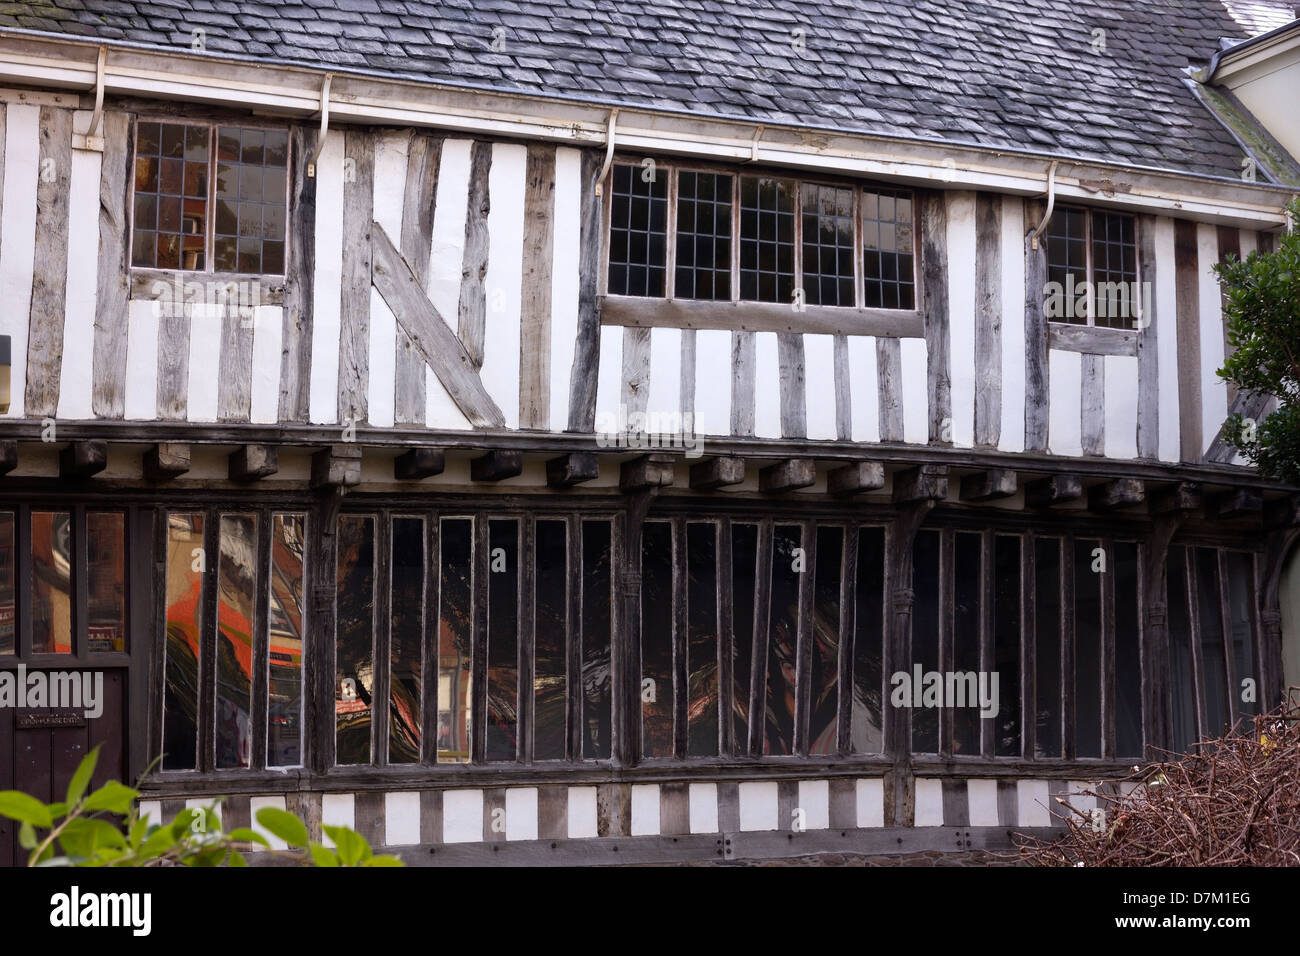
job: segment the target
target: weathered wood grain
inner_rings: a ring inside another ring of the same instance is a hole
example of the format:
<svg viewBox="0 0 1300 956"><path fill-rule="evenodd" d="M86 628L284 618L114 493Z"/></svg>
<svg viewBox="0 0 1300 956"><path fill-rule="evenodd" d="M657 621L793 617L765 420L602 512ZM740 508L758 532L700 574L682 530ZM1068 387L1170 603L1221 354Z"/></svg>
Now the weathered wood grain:
<svg viewBox="0 0 1300 956"><path fill-rule="evenodd" d="M163 306L158 320L157 383L157 415L160 420L184 421L187 417L189 381L189 347L190 325L193 309L192 305L172 302Z"/></svg>
<svg viewBox="0 0 1300 956"><path fill-rule="evenodd" d="M976 446L997 447L1001 434L1002 402L1001 398L1002 316L1001 197L995 194L982 192L976 195L975 389L974 439Z"/></svg>
<svg viewBox="0 0 1300 956"><path fill-rule="evenodd" d="M607 295L602 298L601 323L605 325L631 327L698 329L762 332L797 332L819 334L850 334L889 337L923 337L924 323L920 311L809 305L796 313L785 303L744 302L680 299L668 300L635 296Z"/></svg>
<svg viewBox="0 0 1300 956"><path fill-rule="evenodd" d="M627 330L623 336L622 376L620 380L620 404L625 407L629 420L634 415L644 416L647 410L650 387L651 341L651 329L636 328Z"/></svg>
<svg viewBox="0 0 1300 956"><path fill-rule="evenodd" d="M296 125L292 131L291 153L292 175L288 215L290 226L288 249L289 258L283 300L280 379L277 416L280 421L307 422L310 416L310 396L316 257L315 253L317 177L306 176L306 164L315 147L318 132Z"/></svg>
<svg viewBox="0 0 1300 956"><path fill-rule="evenodd" d="M944 195L938 191L925 191L919 195L920 205L922 249L922 296L927 352L927 370L929 403L929 441L934 442L947 442L952 433L952 414L947 237L947 213Z"/></svg>
<svg viewBox="0 0 1300 956"><path fill-rule="evenodd" d="M850 441L852 437L852 391L848 339L843 335L835 335L833 342L833 356L836 436L838 441Z"/></svg>
<svg viewBox="0 0 1300 956"><path fill-rule="evenodd" d="M1088 455L1103 455L1105 443L1104 426L1104 392L1105 386L1103 357L1095 354L1083 354L1081 359L1082 373L1081 439L1083 454Z"/></svg>
<svg viewBox="0 0 1300 956"><path fill-rule="evenodd" d="M806 393L804 346L803 335L795 333L777 333L779 377L781 433L783 438L802 438L807 436Z"/></svg>
<svg viewBox="0 0 1300 956"><path fill-rule="evenodd" d="M898 442L903 440L903 430L901 345L897 339L876 338L877 364L879 433L881 442Z"/></svg>
<svg viewBox="0 0 1300 956"><path fill-rule="evenodd" d="M403 329L466 417L476 427L502 427L504 416L485 388L466 351L428 298L411 268L378 223L373 223L371 237L374 284L395 316L399 328Z"/></svg>
<svg viewBox="0 0 1300 956"><path fill-rule="evenodd" d="M1134 356L1137 352L1137 331L1104 327L1097 327L1048 322L1048 344L1051 349L1077 352L1096 355Z"/></svg>
<svg viewBox="0 0 1300 956"><path fill-rule="evenodd" d="M846 497L869 491L881 490L885 483L884 465L880 462L868 461L856 461L828 470L827 475L827 490L829 494L839 497Z"/></svg>
<svg viewBox="0 0 1300 956"><path fill-rule="evenodd" d="M338 421L366 422L368 414L370 301L372 281L372 246L375 146L374 133L350 128L345 134L345 163L350 163L355 175L344 182L342 227L343 247L340 294L340 342L338 376Z"/></svg>
<svg viewBox="0 0 1300 956"><path fill-rule="evenodd" d="M521 429L549 429L550 397L552 267L554 240L554 207L556 164L555 146L535 143L528 146L526 159L520 354L519 419Z"/></svg>
<svg viewBox="0 0 1300 956"><path fill-rule="evenodd" d="M683 430L695 434L695 394L697 367L697 353L696 332L692 330L683 330L681 334L681 347L679 401L679 410L683 417Z"/></svg>
<svg viewBox="0 0 1300 956"><path fill-rule="evenodd" d="M104 154L102 159L99 198L99 249L98 254L92 378L92 406L95 416L103 418L123 418L124 412L127 353L128 270L127 255L128 217L128 169L133 167L133 124L128 114L114 111L103 115Z"/></svg>
<svg viewBox="0 0 1300 956"><path fill-rule="evenodd" d="M492 142L475 141L472 148L461 284L458 314L458 333L475 369L481 368L484 356L486 325L486 297L485 278L488 266L490 240L488 228L488 219L490 208L489 179L492 156Z"/></svg>
<svg viewBox="0 0 1300 956"><path fill-rule="evenodd" d="M218 362L218 402L217 417L219 421L249 421L251 408L252 366L253 358L253 320L251 314L244 316L237 302L229 302L222 307L220 352ZM209 316L205 321L218 321Z"/></svg>
<svg viewBox="0 0 1300 956"><path fill-rule="evenodd" d="M1179 219L1175 223L1175 280L1177 300L1178 392L1180 415L1180 458L1187 462L1201 462L1204 448L1202 437L1201 354L1199 335L1199 288L1197 226L1194 222Z"/></svg>
<svg viewBox="0 0 1300 956"><path fill-rule="evenodd" d="M732 333L732 359L731 434L739 436L753 436L755 432L755 390L756 346L754 332L737 331Z"/></svg>
<svg viewBox="0 0 1300 956"><path fill-rule="evenodd" d="M581 189L578 317L570 382L568 430L587 432L594 430L599 359L601 313L597 295L600 261L602 221L601 200L595 193L596 179L604 159L597 151L588 149L582 154Z"/></svg>
<svg viewBox="0 0 1300 956"><path fill-rule="evenodd" d="M407 152L407 170L403 198L403 210L400 246L403 257L411 267L421 287L427 292L438 179L443 141L442 137L419 132L411 135ZM399 327L397 331L395 372L395 421L399 423L424 424L426 412L426 365L405 331Z"/></svg>
<svg viewBox="0 0 1300 956"><path fill-rule="evenodd" d="M1047 272L1045 243L1041 242L1035 251L1027 234L1025 241L1025 340L1026 344L1025 397L1025 451L1047 451L1049 412L1048 338L1047 321L1043 306ZM1040 200L1026 200L1024 221L1028 229L1036 227L1042 217L1044 206Z"/></svg>
<svg viewBox="0 0 1300 956"><path fill-rule="evenodd" d="M1137 452L1140 459L1155 459L1159 457L1159 392L1158 331L1155 293L1158 266L1155 251L1156 216L1144 215L1138 221L1139 263L1142 289L1152 291L1142 295L1142 313L1137 334L1136 351L1138 363Z"/></svg>
<svg viewBox="0 0 1300 956"><path fill-rule="evenodd" d="M1224 264L1230 256L1237 260L1241 260L1241 243L1240 230L1234 227L1219 225L1216 230L1217 235L1218 261ZM1231 356L1235 350L1229 341L1227 321L1222 322L1223 352L1225 360ZM1228 405L1232 405L1238 390L1235 383L1228 381L1226 384ZM1235 702L1236 696L1229 694L1230 698Z"/></svg>
<svg viewBox="0 0 1300 956"><path fill-rule="evenodd" d="M798 458L784 460L760 469L759 474L759 490L766 494L781 494L812 486L816 479L816 469L814 460Z"/></svg>
<svg viewBox="0 0 1300 956"><path fill-rule="evenodd" d="M37 179L37 210L34 261L26 368L25 411L29 417L53 417L57 412L62 361L68 255L69 203L71 162L72 111L43 105L39 113L40 163Z"/></svg>

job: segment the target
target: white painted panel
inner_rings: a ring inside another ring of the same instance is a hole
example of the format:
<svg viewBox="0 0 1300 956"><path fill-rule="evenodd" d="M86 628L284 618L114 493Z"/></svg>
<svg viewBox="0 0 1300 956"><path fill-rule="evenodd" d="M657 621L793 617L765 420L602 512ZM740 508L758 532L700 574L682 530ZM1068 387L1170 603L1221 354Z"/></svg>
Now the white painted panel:
<svg viewBox="0 0 1300 956"><path fill-rule="evenodd" d="M1245 261L1251 253L1257 251L1258 245L1257 241L1258 235L1256 231L1248 229L1241 229L1239 232L1239 238L1240 260Z"/></svg>
<svg viewBox="0 0 1300 956"><path fill-rule="evenodd" d="M967 790L969 814L969 822L971 826L999 826L997 800L997 781L992 779L972 779L967 780Z"/></svg>
<svg viewBox="0 0 1300 956"><path fill-rule="evenodd" d="M507 428L518 428L519 418L521 289L522 279L524 207L527 150L523 145L497 144L493 146L489 183L490 207L488 221L489 255L485 286L487 308L484 360L480 375L486 389L502 410Z"/></svg>
<svg viewBox="0 0 1300 956"><path fill-rule="evenodd" d="M1117 459L1135 459L1137 454L1138 360L1136 356L1104 356L1104 433L1106 457Z"/></svg>
<svg viewBox="0 0 1300 956"><path fill-rule="evenodd" d="M598 833L598 789L594 787L569 787L568 792L567 821L569 838L597 837Z"/></svg>
<svg viewBox="0 0 1300 956"><path fill-rule="evenodd" d="M139 819L149 821L150 824L161 825L162 821L161 814L161 805L160 801L139 801L137 806Z"/></svg>
<svg viewBox="0 0 1300 956"><path fill-rule="evenodd" d="M778 785L775 781L740 782L738 787L739 819L741 831L780 830L778 792Z"/></svg>
<svg viewBox="0 0 1300 956"><path fill-rule="evenodd" d="M974 416L976 375L975 362L975 251L976 244L975 193L966 191L954 191L946 194L947 205L948 285L950 325L949 349L951 376L952 441L955 446L970 447L974 442Z"/></svg>
<svg viewBox="0 0 1300 956"><path fill-rule="evenodd" d="M219 358L221 354L224 317L224 307L214 304L196 302L185 306L190 321L189 338L189 361L187 419L193 422L214 422L217 418L219 402Z"/></svg>
<svg viewBox="0 0 1300 956"><path fill-rule="evenodd" d="M713 783L691 783L688 788L689 808L689 825L691 833L712 833L719 832L717 785Z"/></svg>
<svg viewBox="0 0 1300 956"><path fill-rule="evenodd" d="M367 386L368 402L367 419L370 424L380 427L392 427L395 420L395 386L397 327L395 316L377 289L372 285L370 291L369 358L369 372Z"/></svg>
<svg viewBox="0 0 1300 956"><path fill-rule="evenodd" d="M599 345L599 360L595 423L595 433L613 435L620 432L625 416L622 408L622 377L623 327L606 326L601 329Z"/></svg>
<svg viewBox="0 0 1300 956"><path fill-rule="evenodd" d="M384 131L377 137L375 149L373 217L383 228L395 246L400 248L405 186L407 170L409 137L406 130Z"/></svg>
<svg viewBox="0 0 1300 956"><path fill-rule="evenodd" d="M472 141L465 139L446 139L443 144L439 170L432 236L429 276L429 297L451 329L457 329L460 291L461 287Z"/></svg>
<svg viewBox="0 0 1300 956"><path fill-rule="evenodd" d="M1199 290L1199 328L1200 334L1203 452L1207 450L1218 435L1227 416L1228 407L1227 383L1216 374L1223 364L1225 347L1222 320L1221 291L1212 269L1218 258L1217 230L1213 225L1198 223L1197 228Z"/></svg>
<svg viewBox="0 0 1300 956"><path fill-rule="evenodd" d="M880 442L876 338L872 336L848 336L851 419L851 439L856 442Z"/></svg>
<svg viewBox="0 0 1300 956"><path fill-rule="evenodd" d="M1177 305L1175 267L1175 233L1173 219L1161 217L1156 220L1154 235L1154 247L1156 263L1156 281L1154 290L1157 343L1159 431L1158 453L1161 460L1175 462L1180 461L1180 417L1178 384Z"/></svg>
<svg viewBox="0 0 1300 956"><path fill-rule="evenodd" d="M426 425L430 428L460 429L469 430L474 428L431 368L426 367Z"/></svg>
<svg viewBox="0 0 1300 956"><path fill-rule="evenodd" d="M903 440L908 443L927 444L929 439L929 396L927 346L924 339L904 337L901 341L901 387L903 410Z"/></svg>
<svg viewBox="0 0 1300 956"><path fill-rule="evenodd" d="M632 785L630 800L630 835L657 835L660 831L660 792L658 784Z"/></svg>
<svg viewBox="0 0 1300 956"><path fill-rule="evenodd" d="M388 846L400 846L420 844L420 794L414 791L389 792L385 794L385 835L384 844Z"/></svg>
<svg viewBox="0 0 1300 956"><path fill-rule="evenodd" d="M649 393L647 399L647 432L681 432L682 427L677 415L680 409L681 347L681 330L672 328L651 329Z"/></svg>
<svg viewBox="0 0 1300 956"><path fill-rule="evenodd" d="M1048 782L1043 780L1022 780L1017 780L1018 818L1015 825L1022 827L1045 827L1053 825L1049 809L1050 799Z"/></svg>
<svg viewBox="0 0 1300 956"><path fill-rule="evenodd" d="M443 843L480 842L483 838L483 815L484 795L481 789L472 790L445 790L443 798Z"/></svg>
<svg viewBox="0 0 1300 956"><path fill-rule="evenodd" d="M1081 353L1049 349L1049 379L1050 389L1049 432L1048 441L1050 452L1056 455L1081 455L1082 375L1082 358Z"/></svg>
<svg viewBox="0 0 1300 956"><path fill-rule="evenodd" d="M817 440L837 440L836 419L834 361L834 336L818 334L804 334L806 396L807 438Z"/></svg>
<svg viewBox="0 0 1300 956"><path fill-rule="evenodd" d="M1067 798L1072 807L1077 810L1084 811L1097 808L1099 804L1095 794L1095 784L1081 781L1070 781L1068 785L1069 791Z"/></svg>
<svg viewBox="0 0 1300 956"><path fill-rule="evenodd" d="M731 332L719 330L698 330L696 334L695 430L697 434L715 436L730 435L730 414L732 370L731 357Z"/></svg>
<svg viewBox="0 0 1300 956"><path fill-rule="evenodd" d="M344 139L342 132L332 131L327 134L317 165L315 245L316 271L313 292L313 316L309 414L312 423L334 423L338 416L338 369L340 342L341 282L343 237L342 232Z"/></svg>
<svg viewBox="0 0 1300 956"><path fill-rule="evenodd" d="M351 829L355 829L355 804L354 795L349 793L324 793L322 797L321 821L323 826L345 827Z"/></svg>
<svg viewBox="0 0 1300 956"><path fill-rule="evenodd" d="M250 800L250 816L252 829L266 839L272 849L281 850L287 849L287 844L281 839L263 828L258 821L257 814L263 808L270 807L280 810L285 810L285 802L283 796L252 796Z"/></svg>
<svg viewBox="0 0 1300 956"><path fill-rule="evenodd" d="M254 312L250 421L254 423L275 423L278 419L279 393L283 320L283 308L279 306L258 306Z"/></svg>
<svg viewBox="0 0 1300 956"><path fill-rule="evenodd" d="M1026 354L1024 305L1025 269L1024 244L1026 229L1024 221L1024 204L1020 197L1003 196L1002 203L1001 263L1002 267L1002 395L1001 427L998 448L1003 451L1020 452L1024 450L1025 385Z"/></svg>
<svg viewBox="0 0 1300 956"><path fill-rule="evenodd" d="M522 840L536 840L538 836L538 788L507 788L505 796L506 818L506 837L507 841Z"/></svg>
<svg viewBox="0 0 1300 956"><path fill-rule="evenodd" d="M879 778L859 778L856 782L856 825L860 828L884 826L883 780Z"/></svg>
<svg viewBox="0 0 1300 956"><path fill-rule="evenodd" d="M581 225L581 152L575 149L563 147L556 149L553 228L550 395L549 427L553 431L563 431L567 427L572 371L577 333L579 286L579 241Z"/></svg>
<svg viewBox="0 0 1300 956"><path fill-rule="evenodd" d="M756 437L782 438L780 415L781 397L778 350L776 333L755 333L755 433Z"/></svg>
<svg viewBox="0 0 1300 956"><path fill-rule="evenodd" d="M100 174L102 153L73 149L70 174L68 256L66 275L63 346L57 414L60 419L88 419L93 417L92 400L92 362L96 308ZM73 111L73 133L86 133L92 115L90 111Z"/></svg>
<svg viewBox="0 0 1300 956"><path fill-rule="evenodd" d="M127 373L124 385L124 418L151 420L157 418L157 359L159 319L157 313L160 304L155 300L131 300L128 304L127 349Z"/></svg>
<svg viewBox="0 0 1300 956"><path fill-rule="evenodd" d="M10 103L6 108L5 158L2 201L3 227L0 237L0 299L5 305L0 311L0 334L11 335L10 406L8 416L17 418L24 416L27 353L33 271L37 181L39 166L39 107Z"/></svg>
<svg viewBox="0 0 1300 956"><path fill-rule="evenodd" d="M942 780L935 778L916 778L915 783L915 827L943 826L943 807Z"/></svg>
<svg viewBox="0 0 1300 956"><path fill-rule="evenodd" d="M829 780L798 781L798 800L797 807L803 811L803 825L806 830L828 829L830 825L829 816Z"/></svg>

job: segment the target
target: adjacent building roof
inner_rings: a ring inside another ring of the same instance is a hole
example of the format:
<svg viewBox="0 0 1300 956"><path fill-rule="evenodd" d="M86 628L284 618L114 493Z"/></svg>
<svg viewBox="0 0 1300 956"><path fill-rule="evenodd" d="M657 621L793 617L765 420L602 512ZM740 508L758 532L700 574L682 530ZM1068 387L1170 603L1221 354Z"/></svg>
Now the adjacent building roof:
<svg viewBox="0 0 1300 956"><path fill-rule="evenodd" d="M1290 4L1273 0L662 0L647 4L617 0L292 0L272 3L220 0L48 0L40 3L0 3L0 26L185 49L202 29L207 50L264 62L362 70L418 79L545 95L561 94L613 105L638 106L1022 150L1218 176L1238 177L1243 153L1234 138L1199 102L1183 81L1187 65L1204 66L1225 38L1241 40L1291 19Z"/></svg>

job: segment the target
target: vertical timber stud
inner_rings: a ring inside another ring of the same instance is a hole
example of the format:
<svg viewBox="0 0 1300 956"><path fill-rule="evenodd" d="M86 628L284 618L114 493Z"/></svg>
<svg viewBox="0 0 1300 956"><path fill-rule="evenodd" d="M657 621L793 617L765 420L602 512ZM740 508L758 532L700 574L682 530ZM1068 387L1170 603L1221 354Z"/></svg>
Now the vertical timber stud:
<svg viewBox="0 0 1300 956"><path fill-rule="evenodd" d="M535 143L528 146L526 163L520 361L519 422L522 429L549 429L550 400L551 332L553 236L556 150L553 144Z"/></svg>
<svg viewBox="0 0 1300 956"><path fill-rule="evenodd" d="M567 539L566 558L566 579L571 583L567 592L566 619L566 752L569 760L582 760L582 655L583 543L581 518L574 513L565 518Z"/></svg>
<svg viewBox="0 0 1300 956"><path fill-rule="evenodd" d="M518 592L520 613L518 619L518 677L517 683L518 705L518 759L525 764L533 763L535 738L534 727L535 702L534 683L535 668L536 548L536 518L530 514L520 518L522 541L518 551Z"/></svg>
<svg viewBox="0 0 1300 956"><path fill-rule="evenodd" d="M1118 708L1118 700L1116 696L1116 638L1115 615L1116 609L1115 560L1114 539L1106 538L1101 541L1107 563L1106 572L1100 575L1101 597L1101 721L1101 757L1113 761L1116 749L1116 712Z"/></svg>
<svg viewBox="0 0 1300 956"><path fill-rule="evenodd" d="M40 109L39 132L40 174L37 178L35 251L30 304L25 403L25 413L30 418L54 417L57 413L62 365L69 235L72 117L72 110L43 105ZM54 174L47 179L47 169Z"/></svg>
<svg viewBox="0 0 1300 956"><path fill-rule="evenodd" d="M472 552L472 597L471 606L472 634L472 681L471 726L473 730L471 741L471 762L481 763L485 760L488 698L487 676L489 575L490 571L490 542L488 518L482 513L473 518L474 542Z"/></svg>
<svg viewBox="0 0 1300 956"><path fill-rule="evenodd" d="M768 518L759 522L758 529L756 573L754 592L753 630L751 637L751 676L748 734L748 752L751 757L762 756L765 730L765 701L773 551L774 528L772 519Z"/></svg>
<svg viewBox="0 0 1300 956"><path fill-rule="evenodd" d="M309 765L317 774L324 774L334 763L334 701L337 693L334 687L334 647L337 613L335 601L337 589L337 527L343 489L336 486L321 490L309 521L308 539L311 543L311 559L306 566L312 598L312 625L309 631L310 655L308 659L307 690L311 704L308 713L307 741L310 748Z"/></svg>
<svg viewBox="0 0 1300 956"><path fill-rule="evenodd" d="M392 557L392 517L381 512L376 516L374 545L375 557L374 596L372 616L372 659L379 663L374 672L371 701L371 734L372 750L371 763L378 766L388 766L390 750L391 707Z"/></svg>
<svg viewBox="0 0 1300 956"><path fill-rule="evenodd" d="M1152 215L1139 216L1139 266L1141 277L1141 316L1137 338L1138 381L1137 428L1138 458L1156 460L1159 456L1159 390L1160 372L1157 353L1159 331L1156 312L1157 264L1155 250L1156 217ZM1164 334L1171 335L1175 333L1171 326Z"/></svg>
<svg viewBox="0 0 1300 956"><path fill-rule="evenodd" d="M115 111L104 114L103 131L105 150L101 167L99 223L99 250L95 308L92 385L92 408L97 418L119 418L123 417L127 360L128 266L126 255L128 184L128 171L134 168L134 124L129 113Z"/></svg>
<svg viewBox="0 0 1300 956"><path fill-rule="evenodd" d="M641 633L642 535L645 518L656 491L656 487L644 487L629 493L623 516L622 571L618 578L618 605L619 627L623 639L614 645L622 648L622 659L614 670L615 687L622 688L623 707L616 707L615 721L621 730L615 755L616 765L629 766L636 764L641 748L641 728L642 722L640 685Z"/></svg>
<svg viewBox="0 0 1300 956"><path fill-rule="evenodd" d="M840 638L838 651L837 752L846 757L851 751L851 730L853 687L853 667L856 632L856 590L859 537L859 526L855 521L846 526L844 534L844 549L842 553L839 596L840 602Z"/></svg>
<svg viewBox="0 0 1300 956"><path fill-rule="evenodd" d="M723 758L735 754L734 693L734 650L735 646L732 574L732 532L730 519L724 516L717 523L717 602L719 696L720 700L719 753Z"/></svg>
<svg viewBox="0 0 1300 956"><path fill-rule="evenodd" d="M200 680L198 697L200 710L198 719L199 749L196 766L200 772L211 772L215 765L215 703L218 594L220 543L220 516L210 514L204 525L203 581L201 597L202 605L202 627L199 638L200 656L199 674Z"/></svg>
<svg viewBox="0 0 1300 956"><path fill-rule="evenodd" d="M1180 417L1180 457L1183 462L1200 463L1204 449L1202 437L1201 352L1199 337L1199 287L1197 225L1193 221L1175 220L1175 264L1178 394Z"/></svg>
<svg viewBox="0 0 1300 956"><path fill-rule="evenodd" d="M1153 749L1162 750L1172 748L1172 701L1169 668L1169 648L1167 562L1170 542L1188 515L1200 508L1201 495L1198 487L1183 483L1157 494L1151 501L1153 527L1142 547L1142 594L1143 666L1150 683L1144 703L1144 734L1147 759L1154 759Z"/></svg>
<svg viewBox="0 0 1300 956"><path fill-rule="evenodd" d="M1026 344L1025 395L1025 451L1047 451L1049 403L1048 358L1048 337L1047 322L1044 310L1044 292L1047 274L1046 243L1040 242L1035 250L1027 234L1025 241L1025 340ZM1024 221L1031 230L1041 221L1045 208L1042 200L1026 200Z"/></svg>
<svg viewBox="0 0 1300 956"><path fill-rule="evenodd" d="M267 745L269 663L269 600L271 589L268 581L260 587L255 597L253 631L253 661L251 719L253 737L250 767L254 770L262 770L266 767ZM261 509L257 516L257 561L255 574L271 574L273 513L270 509Z"/></svg>
<svg viewBox="0 0 1300 956"><path fill-rule="evenodd" d="M436 763L438 732L438 712L443 703L450 705L450 701L440 702L438 687L438 665L440 589L441 585L441 558L440 551L441 537L440 516L436 511L428 516L425 569L424 632L421 666L422 670L421 686L424 690L425 706L422 715L421 762L426 767Z"/></svg>
<svg viewBox="0 0 1300 956"><path fill-rule="evenodd" d="M597 293L601 258L601 228L602 218L601 199L595 195L596 180L604 159L596 150L583 150L581 164L581 187L578 318L571 374L568 431L591 432L594 427L599 359L600 321Z"/></svg>
<svg viewBox="0 0 1300 956"><path fill-rule="evenodd" d="M427 291L438 175L442 148L442 139L424 132L414 132L410 136L399 245L402 256L411 268L421 288ZM426 412L426 364L399 322L397 329L395 376L395 422L405 424L424 424Z"/></svg>
<svg viewBox="0 0 1300 956"><path fill-rule="evenodd" d="M1061 757L1067 760L1073 759L1075 752L1075 699L1073 682L1075 658L1075 540L1073 535L1067 534L1061 537L1060 586L1060 663L1061 733Z"/></svg>
<svg viewBox="0 0 1300 956"><path fill-rule="evenodd" d="M317 132L301 126L295 126L292 133L291 158L293 179L291 188L289 216L292 231L289 249L290 262L284 292L278 420L282 422L306 422L309 418L312 339L314 320L315 236L317 178L306 176L306 165L315 148Z"/></svg>
<svg viewBox="0 0 1300 956"><path fill-rule="evenodd" d="M1033 759L1036 752L1037 692L1036 661L1036 643L1037 631L1035 538L1032 528L1021 537L1021 629L1021 720L1022 758Z"/></svg>
<svg viewBox="0 0 1300 956"><path fill-rule="evenodd" d="M940 557L938 607L939 633L938 654L938 669L943 675L955 670L955 545L955 531L950 527L944 527L940 533ZM939 711L938 752L944 756L952 756L955 719L955 712L953 706L944 706ZM988 722L981 721L980 726ZM980 666L985 667L982 660Z"/></svg>
<svg viewBox="0 0 1300 956"><path fill-rule="evenodd" d="M801 524L801 544L804 554L804 569L799 577L796 640L796 696L794 742L794 754L807 755L810 749L810 714L813 647L813 622L815 598L814 589L817 557L816 524L810 520Z"/></svg>
<svg viewBox="0 0 1300 956"><path fill-rule="evenodd" d="M995 533L993 529L987 527L981 533L979 639L979 651L980 671L991 674L995 669L996 661L994 645L995 633L995 619L994 596L996 584L994 579ZM994 720L981 718L979 722L980 751L984 758L996 757L996 724Z"/></svg>
<svg viewBox="0 0 1300 956"><path fill-rule="evenodd" d="M996 448L999 442L1002 410L1001 384L1002 328L1002 261L1001 257L1002 197L994 193L978 192L976 198L975 375L976 379L974 437L976 446Z"/></svg>
<svg viewBox="0 0 1300 956"><path fill-rule="evenodd" d="M489 242L488 219L490 208L489 179L493 146L492 142L479 140L472 145L461 286L459 304L458 335L468 354L475 371L483 366L486 325L486 290L484 284L489 259Z"/></svg>
<svg viewBox="0 0 1300 956"><path fill-rule="evenodd" d="M939 191L927 190L920 193L922 240L922 303L928 367L928 392L930 399L929 442L950 443L952 431L952 413L947 244L947 216L945 195Z"/></svg>
<svg viewBox="0 0 1300 956"><path fill-rule="evenodd" d="M352 181L345 177L342 214L343 250L341 288L341 323L338 380L338 421L356 423L368 420L368 399L370 319L372 272L371 236L373 219L375 144L373 134L366 131L349 129L345 134L345 167L355 170Z"/></svg>
<svg viewBox="0 0 1300 956"><path fill-rule="evenodd" d="M678 517L672 520L672 607L673 611L671 632L672 642L674 739L674 754L679 760L688 756L689 734L689 717L688 713L689 683L687 652L689 635L688 598L688 559L687 525L684 518Z"/></svg>

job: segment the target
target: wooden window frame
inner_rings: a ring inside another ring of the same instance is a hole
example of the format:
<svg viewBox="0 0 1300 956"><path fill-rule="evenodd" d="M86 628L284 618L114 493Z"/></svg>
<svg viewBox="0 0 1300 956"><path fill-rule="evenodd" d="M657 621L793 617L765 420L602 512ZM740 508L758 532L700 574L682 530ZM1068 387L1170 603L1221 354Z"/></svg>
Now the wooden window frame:
<svg viewBox="0 0 1300 956"><path fill-rule="evenodd" d="M751 167L699 162L655 162L656 175L669 175L667 194L665 295L660 297L611 294L608 289L612 201L603 204L600 273L598 281L602 324L626 326L865 335L917 338L924 337L922 302L924 271L920 224L920 194L910 187L816 175L795 175ZM770 178L791 184L794 191L794 289L803 289L803 185L808 184L850 189L853 195L854 306L804 304L797 312L790 303L740 299L740 178ZM732 187L730 300L681 299L675 296L678 172L731 175ZM912 309L866 308L863 261L862 193L874 189L909 192L912 205L912 282L915 303ZM614 156L614 165L629 165L635 172L641 168L638 159L622 154Z"/></svg>
<svg viewBox="0 0 1300 956"><path fill-rule="evenodd" d="M1091 206L1057 203L1055 211L1068 210L1083 213L1085 259L1084 280L1087 284L1086 322L1082 323L1046 316L1052 348L1091 352L1097 354L1135 354L1138 327L1135 319L1130 327L1100 325L1096 324L1096 287L1093 248L1093 218L1095 213L1122 216L1132 220L1134 236L1134 282L1142 283L1141 228L1140 217L1132 213ZM1048 241L1049 225L1040 239L1044 249L1045 275L1049 274ZM1118 345L1127 346L1131 341L1133 348L1116 351Z"/></svg>
<svg viewBox="0 0 1300 956"><path fill-rule="evenodd" d="M131 159L127 205L126 261L133 295L150 295L153 282L160 281L168 283L192 281L235 282L254 280L273 283L287 279L291 260L291 200L294 176L293 129L288 125L242 118L189 120L179 116L144 113L133 116L131 134ZM205 269L197 270L172 269L133 266L136 149L138 142L138 128L141 123L156 123L206 128L209 142L207 203L208 212L204 235ZM284 269L281 273L247 273L236 271L216 271L214 263L216 200L217 131L221 126L286 133ZM279 304L269 300L261 304Z"/></svg>

